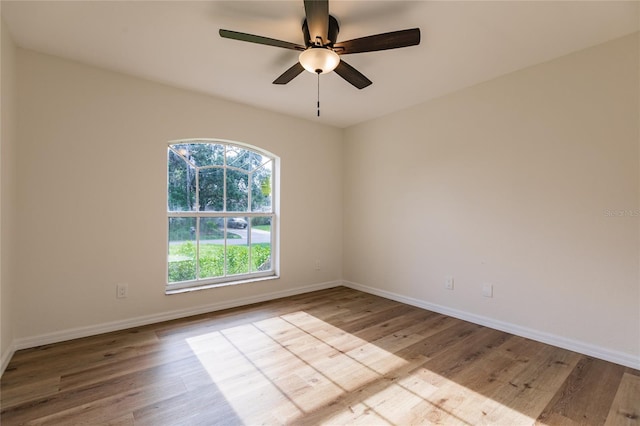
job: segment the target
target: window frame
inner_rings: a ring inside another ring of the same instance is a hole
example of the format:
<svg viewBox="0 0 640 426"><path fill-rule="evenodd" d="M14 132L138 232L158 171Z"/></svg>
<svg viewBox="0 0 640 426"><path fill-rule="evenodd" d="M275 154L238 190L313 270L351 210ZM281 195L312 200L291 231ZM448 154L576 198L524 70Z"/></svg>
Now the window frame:
<svg viewBox="0 0 640 426"><path fill-rule="evenodd" d="M279 278L279 199L278 195L280 159L277 155L255 146L241 142L209 138L195 138L169 141L167 145L166 172L167 181L165 207L167 211L167 219L165 223L166 260L165 265L165 294L173 294L189 291L255 282ZM184 155L171 146L185 144L203 144L220 145L224 146L223 165L195 166L195 198L193 211L169 211L169 191L170 187L169 156L172 151L184 159ZM227 219L238 217L246 218L248 222L247 231L247 245L249 252L249 265L251 265L251 219L255 217L269 217L271 222L270 237L270 269L266 271L260 271L228 275L226 269L227 250L228 244L227 236L228 230ZM194 244L196 248L195 256L196 268L195 266L196 279L192 280L173 282L169 282L169 245L169 223L171 218L194 218L196 223ZM271 188L271 207L269 211L252 211L251 179L253 174L259 167L249 171L241 168L232 166L227 164L227 158L228 146L255 153L269 159L262 167L270 162L271 166L270 184ZM200 218L223 218L224 222L223 230L224 235L225 268L224 275L219 277L199 278L200 270L199 256L200 252ZM223 194L222 211L211 211L199 210L199 170L216 168L223 169ZM248 183L247 211L227 211L227 170L234 170L247 174Z"/></svg>

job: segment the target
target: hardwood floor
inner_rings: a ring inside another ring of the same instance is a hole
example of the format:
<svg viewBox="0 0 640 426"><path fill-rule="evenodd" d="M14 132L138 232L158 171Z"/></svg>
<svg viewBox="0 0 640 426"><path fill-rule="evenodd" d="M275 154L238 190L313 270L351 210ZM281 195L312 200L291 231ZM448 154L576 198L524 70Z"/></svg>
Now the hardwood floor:
<svg viewBox="0 0 640 426"><path fill-rule="evenodd" d="M244 307L16 352L2 378L0 420L3 426L22 424L74 425L78 424L103 425L366 424L415 424L578 425L640 425L640 372L631 369L343 287L340 287Z"/></svg>

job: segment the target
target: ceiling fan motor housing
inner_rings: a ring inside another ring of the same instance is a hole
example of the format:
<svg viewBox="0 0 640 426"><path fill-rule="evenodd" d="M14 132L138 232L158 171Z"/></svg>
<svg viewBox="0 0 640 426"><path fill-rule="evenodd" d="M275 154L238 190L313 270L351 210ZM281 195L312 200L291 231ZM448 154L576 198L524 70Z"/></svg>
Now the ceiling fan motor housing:
<svg viewBox="0 0 640 426"><path fill-rule="evenodd" d="M339 32L339 25L336 18L330 15L329 14L328 40L322 40L321 43L322 46L328 46L333 47L333 44L337 41L337 37ZM304 37L306 47L309 47L313 45L317 45L318 40L311 37L308 26L307 19L303 21L302 29Z"/></svg>

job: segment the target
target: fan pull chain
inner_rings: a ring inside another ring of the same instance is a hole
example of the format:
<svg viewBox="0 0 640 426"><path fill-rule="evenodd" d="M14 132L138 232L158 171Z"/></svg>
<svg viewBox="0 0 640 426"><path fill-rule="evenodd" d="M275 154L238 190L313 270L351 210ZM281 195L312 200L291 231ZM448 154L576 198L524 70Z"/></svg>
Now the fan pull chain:
<svg viewBox="0 0 640 426"><path fill-rule="evenodd" d="M320 73L322 72L317 72L317 117L320 117Z"/></svg>

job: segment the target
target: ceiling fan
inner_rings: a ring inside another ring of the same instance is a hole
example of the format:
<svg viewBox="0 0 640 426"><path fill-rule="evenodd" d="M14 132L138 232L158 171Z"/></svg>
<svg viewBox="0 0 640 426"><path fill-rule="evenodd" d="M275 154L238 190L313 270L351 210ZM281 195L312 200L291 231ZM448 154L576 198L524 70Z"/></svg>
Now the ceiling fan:
<svg viewBox="0 0 640 426"><path fill-rule="evenodd" d="M420 44L420 29L416 28L390 32L339 42L337 40L339 29L338 20L329 14L328 0L304 0L305 13L306 17L302 25L302 29L305 46L261 36L222 29L218 30L221 37L300 51L299 61L274 80L273 84L286 84L305 70L319 75L333 71L358 89L362 89L372 84L370 80L357 70L341 59L339 55L368 52L400 48Z"/></svg>

